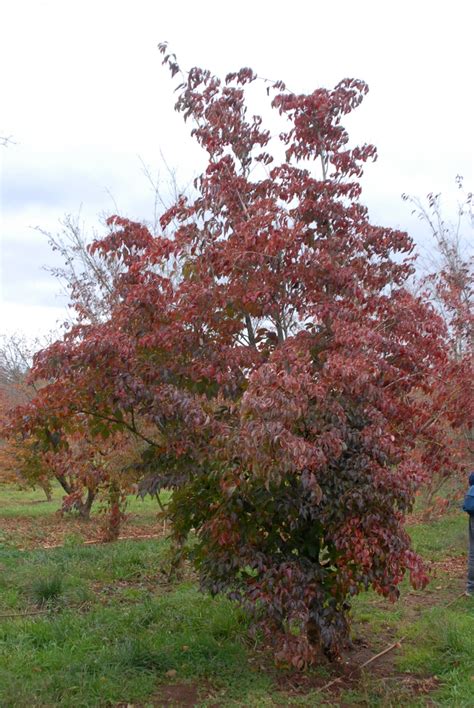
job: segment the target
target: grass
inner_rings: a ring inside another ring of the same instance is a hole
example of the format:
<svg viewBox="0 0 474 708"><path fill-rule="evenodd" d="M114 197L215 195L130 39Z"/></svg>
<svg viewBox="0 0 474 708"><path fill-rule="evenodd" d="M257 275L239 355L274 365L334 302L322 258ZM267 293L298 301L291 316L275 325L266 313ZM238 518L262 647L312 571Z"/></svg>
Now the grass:
<svg viewBox="0 0 474 708"><path fill-rule="evenodd" d="M38 607L51 606L56 604L60 601L63 591L63 582L61 577L55 574L49 576L34 578L31 584L31 595L33 600L37 605Z"/></svg>
<svg viewBox="0 0 474 708"><path fill-rule="evenodd" d="M20 551L13 543L0 544L0 705L5 707L26 705L103 706L130 703L156 706L171 687L191 691L195 705L250 706L296 705L319 706L329 699L330 705L367 706L424 706L428 704L439 706L472 706L474 691L474 601L465 597L445 607L462 589L463 577L451 577L442 567L428 591L412 591L404 581L401 602L392 605L370 592L356 598L353 610L354 636L366 641L372 654L405 635L401 648L358 678L325 697L313 689L300 694L281 684L270 657L250 644L245 614L224 598L213 599L198 592L189 569L182 579L169 583L165 575L168 547L166 539L133 540L107 545L84 546L81 537L70 535L61 548ZM430 561L439 561L445 557L459 558L466 550L466 517L458 513L430 524L410 528L415 547ZM45 524L58 506L57 495L52 503L34 503L42 495L2 489L0 493L0 519L33 518L37 524ZM141 502L131 502L136 525L157 515L153 500ZM331 670L321 666L311 673L317 684L330 680ZM19 617L1 617L13 613Z"/></svg>
<svg viewBox="0 0 474 708"><path fill-rule="evenodd" d="M0 706L39 704L92 706L122 701L133 702L145 700L162 683L173 681L211 681L217 691L224 689L228 697L245 695L245 691L265 691L270 680L256 671L247 670L243 678L241 669L246 663L246 620L236 606L225 599L215 600L199 593L191 581L164 586L152 581L166 552L165 541L119 543L112 547L79 547L22 553L1 549L0 554L4 568L0 587L1 613L13 607L21 613L31 609L31 582L40 567L43 575L42 594L47 587L45 578L64 577L61 610L46 615L0 620Z"/></svg>
<svg viewBox="0 0 474 708"><path fill-rule="evenodd" d="M419 524L410 528L410 533L416 551L422 555L426 560L434 561L447 556L458 556L466 553L467 545L467 516L462 512L458 512L441 518L434 523L428 524Z"/></svg>
<svg viewBox="0 0 474 708"><path fill-rule="evenodd" d="M16 518L20 517L34 518L51 515L58 509L61 503L62 494L59 486L54 487L52 495L52 500L48 502L44 494L41 490L32 490L30 489L22 490L10 485L0 485L0 518Z"/></svg>
<svg viewBox="0 0 474 708"><path fill-rule="evenodd" d="M410 640L404 653L398 661L398 665L401 670L419 674L429 674L438 676L440 686L436 694L440 705L455 706L472 706L474 693L474 599L466 598L449 608L432 607L407 629ZM423 636L423 641L418 640Z"/></svg>

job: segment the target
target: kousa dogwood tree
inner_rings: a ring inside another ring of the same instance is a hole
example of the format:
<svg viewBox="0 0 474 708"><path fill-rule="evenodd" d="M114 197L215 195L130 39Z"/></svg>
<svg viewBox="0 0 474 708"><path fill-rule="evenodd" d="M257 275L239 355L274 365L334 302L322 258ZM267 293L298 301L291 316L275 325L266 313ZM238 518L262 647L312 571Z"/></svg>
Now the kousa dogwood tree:
<svg viewBox="0 0 474 708"><path fill-rule="evenodd" d="M32 376L48 381L33 403L16 411L16 426L29 436L63 436L79 419L96 441L125 430L143 443L139 464L143 491L174 490L168 511L177 545L194 536L189 552L200 574L202 588L214 593L227 593L250 610L268 638L278 643L277 659L301 667L316 661L322 652L336 658L347 636L350 598L368 587L393 600L407 570L415 588L427 582L422 562L412 550L402 522L423 479L450 461L449 434L439 422L439 401L430 394L448 362L445 325L431 306L404 287L413 270L413 244L407 233L374 225L360 199L363 164L377 156L374 146L350 147L343 119L360 104L368 89L364 81L345 79L335 87L298 95L281 82L261 84L252 69L244 68L221 79L198 67L184 73L162 44L164 62L179 81L176 109L192 124L192 134L208 158L192 197L181 197L161 218L161 233L152 235L145 225L117 217L109 219L110 232L92 245L92 251L119 262L111 317L95 323L80 322L59 341L37 355ZM268 125L247 109L247 98L261 88L273 112Z"/></svg>

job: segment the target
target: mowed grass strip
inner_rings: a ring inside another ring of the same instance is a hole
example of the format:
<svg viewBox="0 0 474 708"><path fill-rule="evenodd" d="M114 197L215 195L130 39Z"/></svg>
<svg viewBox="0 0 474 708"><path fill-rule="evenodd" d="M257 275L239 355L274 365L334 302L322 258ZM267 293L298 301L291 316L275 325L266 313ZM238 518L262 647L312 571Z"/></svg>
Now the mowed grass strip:
<svg viewBox="0 0 474 708"><path fill-rule="evenodd" d="M216 686L224 681L240 685L262 684L262 678L243 670L246 664L244 647L240 639L243 629L235 608L222 601L216 603L197 593L195 588L183 586L163 596L126 607L114 602L105 607L91 609L87 614L66 610L50 618L26 619L0 627L0 705L101 705L107 702L144 700L155 691L160 682L168 683L172 680L212 679Z"/></svg>

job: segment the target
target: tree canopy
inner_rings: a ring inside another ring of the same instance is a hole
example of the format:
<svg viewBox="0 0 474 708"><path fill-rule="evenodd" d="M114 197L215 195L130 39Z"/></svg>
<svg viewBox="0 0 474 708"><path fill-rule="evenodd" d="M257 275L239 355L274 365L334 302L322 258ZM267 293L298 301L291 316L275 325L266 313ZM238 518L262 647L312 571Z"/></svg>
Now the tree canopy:
<svg viewBox="0 0 474 708"><path fill-rule="evenodd" d="M405 286L413 271L413 242L405 232L373 225L360 199L363 164L377 156L373 145L351 147L342 120L360 104L368 88L361 80L345 79L335 87L296 95L279 82L265 84L269 102L285 126L276 137L247 109L246 92L260 81L251 69L244 68L221 79L198 67L184 74L173 55L161 44L165 64L179 80L176 110L192 122L192 133L209 158L192 196L182 196L161 217L161 231L155 235L143 224L116 216L109 218L109 232L91 245L91 253L116 264L110 310L101 321L79 321L63 338L36 355L32 377L46 382L32 402L16 411L14 429L41 442L45 450L71 455L71 440L78 435L97 442L126 434L141 441L127 467L140 477L142 492L173 489L168 511L180 550L191 534L195 538L188 551L199 572L203 590L228 593L251 610L269 638L279 641L278 659L301 667L316 660L321 649L334 658L347 635L350 597L369 587L394 600L406 569L415 588L427 582L425 572L402 525L422 481L450 460L450 425L460 425L447 390L440 393L438 383L450 368L446 327L435 309Z"/></svg>

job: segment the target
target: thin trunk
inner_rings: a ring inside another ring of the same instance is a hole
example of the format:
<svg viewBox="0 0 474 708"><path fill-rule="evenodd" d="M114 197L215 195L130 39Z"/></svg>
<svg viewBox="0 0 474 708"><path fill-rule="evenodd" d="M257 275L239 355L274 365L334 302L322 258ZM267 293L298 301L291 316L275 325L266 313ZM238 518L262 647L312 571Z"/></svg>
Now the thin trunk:
<svg viewBox="0 0 474 708"><path fill-rule="evenodd" d="M44 484L40 484L41 487L45 495L48 502L52 501L52 496L50 484L46 483Z"/></svg>
<svg viewBox="0 0 474 708"><path fill-rule="evenodd" d="M89 488L87 492L86 500L77 503L77 508L78 512L81 519L85 521L90 521L90 514L93 502L96 496L96 492Z"/></svg>
<svg viewBox="0 0 474 708"><path fill-rule="evenodd" d="M69 483L64 475L55 475L56 479L67 494L71 494L74 490L71 484L69 484Z"/></svg>
<svg viewBox="0 0 474 708"><path fill-rule="evenodd" d="M250 346L256 348L256 341L253 327L251 319L249 315L245 313L245 320Z"/></svg>

